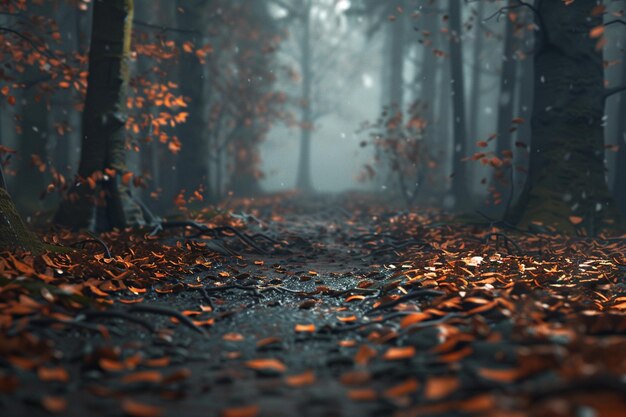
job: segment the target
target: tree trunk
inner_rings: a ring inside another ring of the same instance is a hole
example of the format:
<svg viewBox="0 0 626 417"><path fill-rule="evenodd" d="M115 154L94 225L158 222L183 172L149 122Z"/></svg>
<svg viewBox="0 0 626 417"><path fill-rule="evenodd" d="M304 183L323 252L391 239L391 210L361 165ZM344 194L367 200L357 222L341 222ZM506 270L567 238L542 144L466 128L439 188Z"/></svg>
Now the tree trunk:
<svg viewBox="0 0 626 417"><path fill-rule="evenodd" d="M21 213L26 214L32 214L41 209L41 203L39 196L46 186L44 172L40 171L40 164L45 164L47 160L46 151L46 140L48 136L48 111L45 98L37 88L35 80L41 76L38 70L30 68L26 73L25 84L29 85L24 92L21 101L22 129L18 139L18 160L17 169L20 180L13 192L15 203Z"/></svg>
<svg viewBox="0 0 626 417"><path fill-rule="evenodd" d="M56 222L75 229L89 227L96 230L105 230L113 228L123 228L130 225L143 222L140 209L132 199L127 185L120 178L126 171L125 132L125 94L129 78L130 49L133 13L133 0L94 1L93 22L89 60L89 69L87 95L83 115L83 130L81 154L77 180L57 213Z"/></svg>
<svg viewBox="0 0 626 417"><path fill-rule="evenodd" d="M505 19L504 38L498 107L496 154L501 158L504 151L511 151L511 140L512 136L511 131L514 107L516 64L514 57L515 51L514 32L515 28L514 23L509 17L508 12ZM514 168L510 166L495 171L491 181L494 188L494 197L495 203L501 207L500 214L503 215L506 208L504 205L509 199L512 189L509 170ZM508 5L512 6L514 2L509 0Z"/></svg>
<svg viewBox="0 0 626 417"><path fill-rule="evenodd" d="M187 109L189 114L186 122L180 126L180 134L182 146L178 162L178 188L191 193L201 187L208 188L208 173L209 145L207 133L206 106L207 101L204 94L204 68L194 53L183 53L180 62L180 88L182 95L191 100ZM203 10L207 4L206 0L179 0L178 15L178 26L182 28L201 28L205 23ZM199 35L193 35L191 40L196 47L200 47L203 40Z"/></svg>
<svg viewBox="0 0 626 417"><path fill-rule="evenodd" d="M614 181L613 186L613 193L620 208L622 213L626 213L626 95L622 94L619 104L619 112L620 118L618 124L618 132L617 143L619 147L616 159L616 164ZM626 65L623 65L623 78L622 82L626 82Z"/></svg>
<svg viewBox="0 0 626 417"><path fill-rule="evenodd" d="M525 226L535 223L554 227L563 233L572 233L583 228L587 234L593 234L617 219L616 205L610 193L605 179L604 146L602 119L604 112L603 59L601 49L596 48L597 41L589 36L590 28L602 25L602 16L592 16L592 10L598 3L594 0L578 0L568 4L558 1L541 1L539 10L544 23L543 41L535 58L535 92L532 119L532 136L529 177L519 202L510 214L511 219Z"/></svg>
<svg viewBox="0 0 626 417"><path fill-rule="evenodd" d="M481 64L484 46L484 39L485 35L481 24L484 16L484 2L480 0L476 14L476 19L475 32L476 40L474 44L474 49L472 65L471 97L469 109L470 113L468 122L469 124L469 133L471 140L478 140L479 136L478 121L480 114L482 79L483 66Z"/></svg>
<svg viewBox="0 0 626 417"><path fill-rule="evenodd" d="M396 20L387 24L391 24L391 46L389 88L390 100L389 105L396 106L398 110L404 110L404 91L405 87L404 82L405 41L405 20L403 15L394 10L390 12L396 15ZM398 7L404 9L404 1L398 1L393 3Z"/></svg>
<svg viewBox="0 0 626 417"><path fill-rule="evenodd" d="M296 184L296 188L304 192L311 192L313 188L311 177L311 142L313 123L311 103L312 95L312 75L311 14L311 3L309 2L305 7L303 21L303 30L301 44L302 59L301 63L302 79L302 93L301 104L302 108L301 117L301 130L300 151Z"/></svg>
<svg viewBox="0 0 626 417"><path fill-rule="evenodd" d="M8 249L11 250L19 248L35 253L40 253L43 249L43 245L35 235L30 232L20 217L11 198L6 189L6 185L1 160L0 162L0 250Z"/></svg>
<svg viewBox="0 0 626 417"><path fill-rule="evenodd" d="M449 17L451 30L450 47L451 83L452 87L453 113L453 136L454 140L453 161L453 175L452 192L455 199L455 206L458 208L468 204L469 196L466 171L467 171L467 165L462 159L466 156L467 132L465 101L465 93L463 63L462 38L462 2L455 0L449 0Z"/></svg>

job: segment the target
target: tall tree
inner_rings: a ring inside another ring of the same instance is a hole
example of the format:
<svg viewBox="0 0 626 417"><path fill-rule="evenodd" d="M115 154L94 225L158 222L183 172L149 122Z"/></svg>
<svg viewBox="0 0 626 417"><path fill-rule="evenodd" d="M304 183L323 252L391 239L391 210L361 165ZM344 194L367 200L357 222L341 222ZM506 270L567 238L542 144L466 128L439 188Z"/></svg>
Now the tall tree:
<svg viewBox="0 0 626 417"><path fill-rule="evenodd" d="M186 123L180 125L180 132L182 147L179 157L177 172L178 188L191 192L208 185L208 176L209 142L207 133L206 106L207 98L205 97L204 84L205 77L203 65L195 54L191 52L183 52L180 61L180 91L190 102L188 109L189 115ZM178 0L178 26L182 28L202 28L206 17L207 0ZM202 35L194 33L189 41L198 49L203 42Z"/></svg>
<svg viewBox="0 0 626 417"><path fill-rule="evenodd" d="M561 231L571 233L582 227L588 234L593 234L618 217L615 203L609 191L605 177L603 128L602 121L604 110L604 78L602 49L597 46L597 40L590 37L590 28L599 27L603 24L601 15L593 12L598 2L594 0L577 0L573 2L542 1L538 3L536 11L541 40L534 61L534 104L532 118L532 135L529 176L519 201L509 213L509 217L525 226L538 222L555 227Z"/></svg>
<svg viewBox="0 0 626 417"><path fill-rule="evenodd" d="M88 87L82 122L82 138L81 155L77 179L62 204L55 219L58 223L74 228L89 228L103 230L116 227L121 228L138 223L142 223L141 211L130 195L127 183L125 140L125 93L128 85L133 15L133 0L95 0L93 7L93 21L89 57Z"/></svg>
<svg viewBox="0 0 626 417"><path fill-rule="evenodd" d="M453 135L454 139L453 158L453 176L452 192L455 198L455 204L457 208L469 201L469 196L466 172L467 166L463 159L466 155L467 141L467 131L465 93L465 88L463 64L462 32L463 28L462 21L462 2L454 0L449 0L449 17L451 33L450 36L450 57L453 112Z"/></svg>
<svg viewBox="0 0 626 417"><path fill-rule="evenodd" d="M497 135L496 146L496 154L501 157L503 153L511 150L512 144L512 138L511 125L513 116L515 101L516 68L515 53L515 13L507 11L505 15L503 42L502 61L500 71L500 85L498 101ZM504 202L509 201L509 193L511 193L512 184L509 184L509 178L506 174L509 170L514 168L510 166L496 171L492 183L496 193L496 201ZM509 0L507 7L509 8L514 5L515 1Z"/></svg>
<svg viewBox="0 0 626 417"><path fill-rule="evenodd" d="M312 0L302 0L298 6L299 11L297 15L301 24L300 43L300 67L302 79L301 94L301 131L299 161L296 182L296 188L305 192L309 192L313 190L313 186L311 176L311 145L312 131L314 124L312 113L312 87L313 83L312 34Z"/></svg>
<svg viewBox="0 0 626 417"><path fill-rule="evenodd" d="M618 204L622 212L626 214L626 116L626 96L622 95L619 104L619 112L620 118L618 124L617 138L618 150L616 161L615 174L613 186L614 194ZM626 63L623 63L623 78L622 82L626 82Z"/></svg>

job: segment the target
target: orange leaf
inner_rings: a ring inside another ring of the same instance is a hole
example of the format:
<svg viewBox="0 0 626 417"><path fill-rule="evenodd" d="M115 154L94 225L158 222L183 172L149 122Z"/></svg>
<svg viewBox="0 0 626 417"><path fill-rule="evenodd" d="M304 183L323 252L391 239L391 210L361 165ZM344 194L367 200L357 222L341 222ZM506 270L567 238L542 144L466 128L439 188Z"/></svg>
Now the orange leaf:
<svg viewBox="0 0 626 417"><path fill-rule="evenodd" d="M286 371L287 367L283 363L276 359L270 358L265 359L256 359L245 362L247 367L256 370L268 370L283 373Z"/></svg>
<svg viewBox="0 0 626 417"><path fill-rule="evenodd" d="M315 325L313 324L296 324L295 327L295 332L302 333L314 333L315 331Z"/></svg>
<svg viewBox="0 0 626 417"><path fill-rule="evenodd" d="M366 365L373 358L377 355L376 350L366 345L361 345L355 356L354 361L358 365Z"/></svg>
<svg viewBox="0 0 626 417"><path fill-rule="evenodd" d="M460 385L459 378L452 376L436 377L429 378L426 384L425 391L425 397L429 400L437 400L449 396L453 392L457 390Z"/></svg>
<svg viewBox="0 0 626 417"><path fill-rule="evenodd" d="M40 367L38 370L38 376L41 381L52 381L67 382L70 378L68 373L65 369L61 367L51 368Z"/></svg>
<svg viewBox="0 0 626 417"><path fill-rule="evenodd" d="M405 316L401 321L401 325L400 323L401 328L405 328L408 327L413 324L421 322L429 318L430 316L429 314L421 312L416 313Z"/></svg>
<svg viewBox="0 0 626 417"><path fill-rule="evenodd" d="M348 398L354 401L374 401L378 398L378 394L372 389L355 389L348 391Z"/></svg>
<svg viewBox="0 0 626 417"><path fill-rule="evenodd" d="M315 375L312 371L308 371L301 374L288 376L285 379L287 385L294 387L298 387L303 386L310 385L314 384L315 380Z"/></svg>
<svg viewBox="0 0 626 417"><path fill-rule="evenodd" d="M121 380L125 383L147 382L154 383L159 383L164 379L161 373L157 371L140 371L138 372L132 373L124 376Z"/></svg>
<svg viewBox="0 0 626 417"><path fill-rule="evenodd" d="M571 215L573 216L569 216L569 220L572 224L577 225L581 224L583 222L584 218L577 216Z"/></svg>
<svg viewBox="0 0 626 417"><path fill-rule="evenodd" d="M122 183L127 186L130 184L131 179L132 179L134 174L131 172L127 172L122 175Z"/></svg>
<svg viewBox="0 0 626 417"><path fill-rule="evenodd" d="M47 395L42 398L42 405L45 410L51 413L56 414L64 413L67 409L67 402L65 398L54 396L49 396Z"/></svg>
<svg viewBox="0 0 626 417"><path fill-rule="evenodd" d="M414 392L418 390L419 384L416 379L408 379L408 380L400 384L387 389L384 393L386 397L400 397L405 396Z"/></svg>
<svg viewBox="0 0 626 417"><path fill-rule="evenodd" d="M163 415L163 409L159 407L146 404L135 401L130 399L127 399L122 402L122 410L128 415L134 417L159 417Z"/></svg>
<svg viewBox="0 0 626 417"><path fill-rule="evenodd" d="M259 413L259 405L250 405L248 406L234 407L225 409L220 413L221 417L256 417Z"/></svg>
<svg viewBox="0 0 626 417"><path fill-rule="evenodd" d="M405 347L392 347L388 349L385 353L383 357L386 360L402 360L410 358L414 356L416 352L415 348L412 346Z"/></svg>
<svg viewBox="0 0 626 417"><path fill-rule="evenodd" d="M481 377L491 380L499 382L512 382L520 377L520 369L495 369L481 368L478 372Z"/></svg>
<svg viewBox="0 0 626 417"><path fill-rule="evenodd" d="M244 340L245 339L243 335L239 333L235 333L231 332L232 333L227 333L223 335L222 339L226 341L235 342L239 342Z"/></svg>
<svg viewBox="0 0 626 417"><path fill-rule="evenodd" d="M590 37L594 39L597 38L601 37L604 34L605 28L603 25L600 25L595 27L590 30Z"/></svg>

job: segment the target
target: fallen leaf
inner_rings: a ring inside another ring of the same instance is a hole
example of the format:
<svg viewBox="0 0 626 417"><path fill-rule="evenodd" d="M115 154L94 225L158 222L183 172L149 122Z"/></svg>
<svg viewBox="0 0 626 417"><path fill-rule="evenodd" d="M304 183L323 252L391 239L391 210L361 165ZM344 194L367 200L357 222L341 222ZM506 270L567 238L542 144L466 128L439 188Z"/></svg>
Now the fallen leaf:
<svg viewBox="0 0 626 417"><path fill-rule="evenodd" d="M270 358L265 359L258 359L250 360L246 362L246 366L251 369L264 371L268 370L273 371L280 373L284 373L287 368L282 362L276 359Z"/></svg>
<svg viewBox="0 0 626 417"><path fill-rule="evenodd" d="M125 399L122 403L122 409L125 414L129 416L136 417L159 417L164 415L164 410L160 407L146 404L130 399Z"/></svg>

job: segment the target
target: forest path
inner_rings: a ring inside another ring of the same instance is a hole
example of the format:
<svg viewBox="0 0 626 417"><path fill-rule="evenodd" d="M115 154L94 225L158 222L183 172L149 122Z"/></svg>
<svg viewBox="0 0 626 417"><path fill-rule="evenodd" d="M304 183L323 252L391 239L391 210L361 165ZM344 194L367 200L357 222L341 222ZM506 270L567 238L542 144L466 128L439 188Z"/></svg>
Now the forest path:
<svg viewBox="0 0 626 417"><path fill-rule="evenodd" d="M303 202L296 199L263 203L249 209L255 216L243 215L248 234L261 233L281 243L257 242L269 253L256 255L243 245L235 248L242 254L213 261L190 276L167 278L168 292L154 288L143 295L143 306L162 306L182 312L202 326L206 336L163 315L137 314L158 329L152 332L123 318L89 319L89 323L105 323L110 333L105 339L96 333L73 328L49 332L57 347L59 365L69 372L70 384L25 371L19 375L22 385L15 395L1 398L2 416L49 415L39 405L60 396L67 399L69 416L215 416L226 417L283 416L407 416L512 415L510 409L525 409L524 415L579 415L580 410L625 409L626 383L618 376L626 373L626 315L611 307L623 301L626 287L621 265L609 261L597 242L514 236L503 232L490 241L488 228L448 224L443 217L391 212L349 201L319 198ZM601 299L603 311L589 312ZM623 250L621 244L604 251Z"/></svg>

